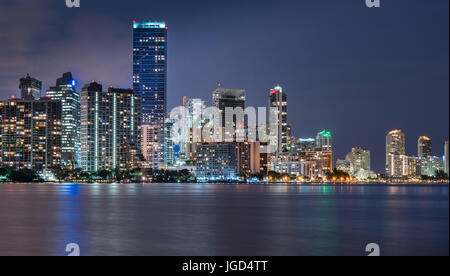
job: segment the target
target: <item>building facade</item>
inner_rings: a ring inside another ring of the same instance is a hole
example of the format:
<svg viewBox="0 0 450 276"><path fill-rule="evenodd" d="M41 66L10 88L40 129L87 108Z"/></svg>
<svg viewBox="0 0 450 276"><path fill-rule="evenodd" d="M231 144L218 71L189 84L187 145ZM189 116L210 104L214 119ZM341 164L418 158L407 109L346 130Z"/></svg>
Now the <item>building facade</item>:
<svg viewBox="0 0 450 276"><path fill-rule="evenodd" d="M27 75L27 77L23 78L20 79L20 83L19 87L21 95L21 99L34 100L38 100L41 98L42 86L42 82L38 80Z"/></svg>
<svg viewBox="0 0 450 276"><path fill-rule="evenodd" d="M76 168L81 166L81 142L80 138L81 118L80 112L81 108L81 99L80 94L76 92L75 88L76 86L76 82L73 78L71 73L65 73L61 78L57 79L56 86L48 88L46 95L53 100L61 101L62 107L62 166L69 168Z"/></svg>
<svg viewBox="0 0 450 276"><path fill-rule="evenodd" d="M221 127L227 127L227 124L232 127L236 127L236 118L229 122L226 122L226 109L231 108L235 109L238 108L242 108L243 112L245 110L246 96L246 91L244 90L231 89L227 89L219 87L213 93L213 106L219 110L219 115L221 122Z"/></svg>
<svg viewBox="0 0 450 276"><path fill-rule="evenodd" d="M316 141L316 149L319 151L332 151L332 135L330 131L324 130L317 134Z"/></svg>
<svg viewBox="0 0 450 276"><path fill-rule="evenodd" d="M141 101L140 95L134 93L133 89L117 89L110 87L107 92L102 92L102 85L94 82L83 87L81 98L81 168L85 171L92 171L122 169L130 169L135 166L136 162L139 158L140 139L141 127L140 105Z"/></svg>
<svg viewBox="0 0 450 276"><path fill-rule="evenodd" d="M173 125L177 122L173 119L168 118L165 120L164 129L164 138L165 136L164 143L164 165L167 169L168 168L175 166L177 157L178 157L179 151L179 145L175 144L172 138L172 133Z"/></svg>
<svg viewBox="0 0 450 276"><path fill-rule="evenodd" d="M2 168L25 169L29 169L41 173L48 171L57 170L61 169L62 141L62 111L61 102L52 100L48 98L43 98L39 100L25 99L9 100L0 102L0 163Z"/></svg>
<svg viewBox="0 0 450 276"><path fill-rule="evenodd" d="M286 174L292 176L298 177L302 174L301 169L301 163L298 156L280 155L276 156L273 156L269 157L270 160L268 164L268 170L271 171L276 172L280 174Z"/></svg>
<svg viewBox="0 0 450 276"><path fill-rule="evenodd" d="M355 173L361 170L361 169L369 171L371 170L371 154L369 150L365 150L359 147L357 148L353 148L351 152L346 156L346 160L350 161L350 162L352 166L352 173Z"/></svg>
<svg viewBox="0 0 450 276"><path fill-rule="evenodd" d="M434 156L427 156L429 157L424 157L420 158L420 174L424 176L432 177L436 177L438 171L444 171L445 167L443 158Z"/></svg>
<svg viewBox="0 0 450 276"><path fill-rule="evenodd" d="M445 168L445 172L447 175L448 177L450 174L449 161L449 141L446 141L444 147L444 160Z"/></svg>
<svg viewBox="0 0 450 276"><path fill-rule="evenodd" d="M196 155L196 168L195 173L196 177L199 182L220 181L234 181L239 179L239 172L237 168L237 147L236 143L209 143L207 144L202 144L198 145Z"/></svg>
<svg viewBox="0 0 450 276"><path fill-rule="evenodd" d="M277 151L279 154L284 153L289 151L288 142L290 133L289 135L287 116L287 94L283 90L282 86L277 86L269 92L269 109L276 109L277 120L276 120L278 128L278 135L277 139L278 145L278 149Z"/></svg>
<svg viewBox="0 0 450 276"><path fill-rule="evenodd" d="M156 125L142 125L141 148L142 153L150 168L156 169L160 168L163 164L161 162L161 152L163 152L163 143L160 142L161 137L164 135L160 133L164 130Z"/></svg>
<svg viewBox="0 0 450 276"><path fill-rule="evenodd" d="M306 151L300 153L299 156L300 161L308 165L308 170L307 174L311 177L312 176L316 178L320 178L325 177L328 173L333 171L333 151Z"/></svg>
<svg viewBox="0 0 450 276"><path fill-rule="evenodd" d="M158 151L146 154L152 156L153 163L160 164L164 163L164 126L167 110L167 27L165 22L139 22L133 21L133 84L134 92L141 96L141 108L140 113L142 117L142 125L151 125L155 128L146 128L146 130L158 128L157 132L159 136L156 140L160 145L144 148L147 150L153 149ZM158 158L154 161L153 158Z"/></svg>
<svg viewBox="0 0 450 276"><path fill-rule="evenodd" d="M250 177L253 175L264 175L264 164L261 158L261 142L240 142L236 143L237 155L236 154L238 175L244 177Z"/></svg>
<svg viewBox="0 0 450 276"><path fill-rule="evenodd" d="M428 137L424 136L420 136L418 140L418 156L419 158L428 157L432 156L432 140Z"/></svg>
<svg viewBox="0 0 450 276"><path fill-rule="evenodd" d="M386 173L388 177L399 177L403 176L403 164L404 164L403 160L405 155L405 136L401 130L394 130L389 132L386 138Z"/></svg>
<svg viewBox="0 0 450 276"><path fill-rule="evenodd" d="M421 172L420 165L421 164L419 158L414 156L400 155L391 154L389 155L387 176L394 178L407 178L416 177L420 176Z"/></svg>
<svg viewBox="0 0 450 276"><path fill-rule="evenodd" d="M179 158L182 160L195 160L195 144L201 141L201 130L206 121L204 120L202 115L207 107L205 101L198 99L183 97L183 105L186 109L186 125L186 133L181 133L181 137L179 145Z"/></svg>
<svg viewBox="0 0 450 276"><path fill-rule="evenodd" d="M299 148L299 152L306 151L315 151L316 149L316 139L314 138L300 138L298 141Z"/></svg>

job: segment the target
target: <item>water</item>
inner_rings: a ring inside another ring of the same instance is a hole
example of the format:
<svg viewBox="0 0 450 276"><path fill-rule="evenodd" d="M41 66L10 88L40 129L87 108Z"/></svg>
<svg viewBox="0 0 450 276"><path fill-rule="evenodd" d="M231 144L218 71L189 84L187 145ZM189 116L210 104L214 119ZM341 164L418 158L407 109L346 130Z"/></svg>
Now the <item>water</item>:
<svg viewBox="0 0 450 276"><path fill-rule="evenodd" d="M365 246L369 243L379 243L382 255L449 255L449 185L350 185L346 186L268 185L154 184L0 184L0 255L65 255L65 246L69 243L76 243L80 245L82 255L240 255L365 255Z"/></svg>

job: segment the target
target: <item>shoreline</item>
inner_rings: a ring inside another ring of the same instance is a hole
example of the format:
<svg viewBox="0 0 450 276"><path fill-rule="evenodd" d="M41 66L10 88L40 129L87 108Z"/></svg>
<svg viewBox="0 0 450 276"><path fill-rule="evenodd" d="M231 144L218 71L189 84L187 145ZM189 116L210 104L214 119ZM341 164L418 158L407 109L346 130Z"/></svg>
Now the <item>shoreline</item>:
<svg viewBox="0 0 450 276"><path fill-rule="evenodd" d="M412 186L449 186L450 182L448 181L442 182L438 181L428 182L263 182L237 182L233 183L219 182L197 182L187 183L165 182L91 182L75 181L73 182L0 182L0 185L5 184L9 185L12 184L20 184L24 185L33 184L40 184L65 185L70 184L93 185L125 185L129 184L152 185L172 184L187 185L259 185L285 185L314 186L367 186Z"/></svg>

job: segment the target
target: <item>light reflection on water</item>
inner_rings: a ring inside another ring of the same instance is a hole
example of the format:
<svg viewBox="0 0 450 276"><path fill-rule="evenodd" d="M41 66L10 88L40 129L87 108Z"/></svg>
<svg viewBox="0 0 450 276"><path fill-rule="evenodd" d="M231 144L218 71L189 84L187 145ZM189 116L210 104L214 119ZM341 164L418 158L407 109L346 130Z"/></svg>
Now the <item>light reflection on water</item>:
<svg viewBox="0 0 450 276"><path fill-rule="evenodd" d="M0 255L63 255L66 243L79 243L82 255L364 255L365 244L374 242L380 244L384 255L448 255L449 213L448 185L286 185L160 184L0 184Z"/></svg>

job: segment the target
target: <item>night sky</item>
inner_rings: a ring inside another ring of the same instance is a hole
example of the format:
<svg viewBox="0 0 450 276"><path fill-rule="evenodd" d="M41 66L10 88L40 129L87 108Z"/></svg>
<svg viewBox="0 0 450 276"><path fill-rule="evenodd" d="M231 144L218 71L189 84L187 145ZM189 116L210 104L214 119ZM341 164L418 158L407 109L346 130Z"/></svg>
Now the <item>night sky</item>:
<svg viewBox="0 0 450 276"><path fill-rule="evenodd" d="M277 0L157 0L129 0L125 1L81 0L81 9L67 9L64 0L1 0L0 5L0 98L4 99L18 93L18 79L28 73L43 81L45 90L64 72L71 71L81 86L94 79L106 86L132 87L132 21L156 20L167 22L169 29L168 52L168 109L181 104L182 96L199 97L210 102L212 92L220 81L224 87L246 89L248 94L247 106L267 106L269 89L278 84L282 85L288 94L289 121L293 124L294 135L298 137L311 137L324 128L333 131L336 158L342 158L356 145L372 150L372 167L378 171L384 170L385 138L388 131L399 128L406 133L408 154L417 155L417 136L426 135L433 139L435 155L443 155L443 144L449 135L449 0L381 0L382 9L367 9L364 0Z"/></svg>

